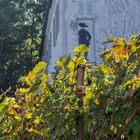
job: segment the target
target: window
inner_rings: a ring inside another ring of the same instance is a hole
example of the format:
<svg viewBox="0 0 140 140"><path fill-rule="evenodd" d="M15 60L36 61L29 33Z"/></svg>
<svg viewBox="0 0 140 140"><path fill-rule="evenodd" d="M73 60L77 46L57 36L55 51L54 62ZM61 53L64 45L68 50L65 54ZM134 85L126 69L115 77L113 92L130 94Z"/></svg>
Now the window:
<svg viewBox="0 0 140 140"><path fill-rule="evenodd" d="M91 16L93 15L93 0L77 0L77 5L78 15L79 17L83 17L86 16L84 17Z"/></svg>

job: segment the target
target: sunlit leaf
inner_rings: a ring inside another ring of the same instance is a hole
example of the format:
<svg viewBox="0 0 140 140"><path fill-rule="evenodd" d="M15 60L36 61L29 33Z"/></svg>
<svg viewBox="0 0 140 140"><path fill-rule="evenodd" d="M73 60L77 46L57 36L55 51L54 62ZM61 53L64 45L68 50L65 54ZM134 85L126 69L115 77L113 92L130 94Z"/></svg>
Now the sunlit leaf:
<svg viewBox="0 0 140 140"><path fill-rule="evenodd" d="M79 55L80 51L79 47L75 47L74 51L77 55L78 53Z"/></svg>
<svg viewBox="0 0 140 140"><path fill-rule="evenodd" d="M22 118L18 115L15 115L14 117L15 119L20 121L21 119Z"/></svg>
<svg viewBox="0 0 140 140"><path fill-rule="evenodd" d="M95 99L95 101L94 101L96 105L100 105L100 100L99 99Z"/></svg>
<svg viewBox="0 0 140 140"><path fill-rule="evenodd" d="M122 46L122 48L126 45L125 42L124 38L119 38L113 43L113 47Z"/></svg>
<svg viewBox="0 0 140 140"><path fill-rule="evenodd" d="M59 80L64 78L65 74L65 70L63 69L61 70L60 70L56 77L58 80L59 78Z"/></svg>
<svg viewBox="0 0 140 140"><path fill-rule="evenodd" d="M26 113L25 116L27 119L31 119L32 117L32 113Z"/></svg>
<svg viewBox="0 0 140 140"><path fill-rule="evenodd" d="M75 63L71 61L70 61L67 67L68 67L69 70L74 71L75 67Z"/></svg>
<svg viewBox="0 0 140 140"><path fill-rule="evenodd" d="M27 93L31 90L28 88L20 88L19 91L23 93Z"/></svg>
<svg viewBox="0 0 140 140"><path fill-rule="evenodd" d="M84 100L84 104L87 105L89 104L89 101L93 99L94 95L91 90L91 89L87 90L85 92Z"/></svg>
<svg viewBox="0 0 140 140"><path fill-rule="evenodd" d="M78 58L76 62L76 66L80 65L81 64L86 64L86 62L83 56L82 56L78 57Z"/></svg>
<svg viewBox="0 0 140 140"><path fill-rule="evenodd" d="M71 106L69 104L64 106L64 110L70 111L71 110Z"/></svg>
<svg viewBox="0 0 140 140"><path fill-rule="evenodd" d="M45 70L46 66L46 63L42 61L40 62L34 67L33 71L35 72L39 72L43 70Z"/></svg>
<svg viewBox="0 0 140 140"><path fill-rule="evenodd" d="M112 124L111 129L116 135L117 131L117 128L113 125Z"/></svg>
<svg viewBox="0 0 140 140"><path fill-rule="evenodd" d="M136 50L136 45L135 41L128 41L128 43L127 43L129 47L131 52L135 52Z"/></svg>
<svg viewBox="0 0 140 140"><path fill-rule="evenodd" d="M34 119L34 124L38 125L40 122L41 121L39 117L36 117L35 121Z"/></svg>
<svg viewBox="0 0 140 140"><path fill-rule="evenodd" d="M89 52L89 48L84 44L80 44L82 45L79 45L80 53L83 54L87 52Z"/></svg>
<svg viewBox="0 0 140 140"><path fill-rule="evenodd" d="M116 38L110 35L110 36L107 37L106 41L105 41L101 44L105 44L114 42L116 39Z"/></svg>

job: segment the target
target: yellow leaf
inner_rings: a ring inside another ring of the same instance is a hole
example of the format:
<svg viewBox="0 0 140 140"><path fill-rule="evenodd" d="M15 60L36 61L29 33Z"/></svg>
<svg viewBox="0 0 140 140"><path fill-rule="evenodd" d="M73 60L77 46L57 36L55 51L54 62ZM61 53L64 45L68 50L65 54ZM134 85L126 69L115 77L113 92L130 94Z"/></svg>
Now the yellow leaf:
<svg viewBox="0 0 140 140"><path fill-rule="evenodd" d="M68 65L69 66L67 66L70 71L74 71L75 67L75 63L71 61L70 61Z"/></svg>
<svg viewBox="0 0 140 140"><path fill-rule="evenodd" d="M113 47L120 46L125 46L125 42L124 38L118 38L115 42L114 40Z"/></svg>
<svg viewBox="0 0 140 140"><path fill-rule="evenodd" d="M87 90L86 89L85 94L83 101L84 99L84 105L88 105L90 100L93 99L94 96L91 90Z"/></svg>
<svg viewBox="0 0 140 140"><path fill-rule="evenodd" d="M37 131L31 127L31 128L27 130L30 132L32 132Z"/></svg>
<svg viewBox="0 0 140 140"><path fill-rule="evenodd" d="M86 63L86 61L83 56L79 56L81 57L78 57L76 64L77 67L79 64L81 64L85 65Z"/></svg>
<svg viewBox="0 0 140 140"><path fill-rule="evenodd" d="M35 111L37 109L34 107L32 107L32 111Z"/></svg>
<svg viewBox="0 0 140 140"><path fill-rule="evenodd" d="M10 97L6 97L4 101L4 105L8 105L10 103L15 103L15 98Z"/></svg>
<svg viewBox="0 0 140 140"><path fill-rule="evenodd" d="M25 76L21 78L21 80L24 84L25 83L30 86L31 84L32 86L32 84L28 76Z"/></svg>
<svg viewBox="0 0 140 140"><path fill-rule="evenodd" d="M79 47L75 47L74 51L77 55L78 53L79 55L80 51Z"/></svg>
<svg viewBox="0 0 140 140"><path fill-rule="evenodd" d="M39 119L41 118L37 117L36 118L33 123L37 125L39 124L41 120Z"/></svg>
<svg viewBox="0 0 140 140"><path fill-rule="evenodd" d="M56 66L61 67L64 65L59 61L56 61L55 64Z"/></svg>
<svg viewBox="0 0 140 140"><path fill-rule="evenodd" d="M28 129L28 132L33 132L42 136L43 136L42 132L39 131L31 127L32 128Z"/></svg>
<svg viewBox="0 0 140 140"><path fill-rule="evenodd" d="M40 62L34 67L33 71L37 73L38 72L43 71L41 70L45 70L46 66L46 63L42 61Z"/></svg>
<svg viewBox="0 0 140 140"><path fill-rule="evenodd" d="M112 124L111 129L116 135L117 131L117 128L113 125Z"/></svg>
<svg viewBox="0 0 140 140"><path fill-rule="evenodd" d="M89 48L84 44L80 44L79 47L81 55L82 54L86 54L84 53L89 52Z"/></svg>
<svg viewBox="0 0 140 140"><path fill-rule="evenodd" d="M15 108L19 108L21 107L17 104L13 104L13 107Z"/></svg>
<svg viewBox="0 0 140 140"><path fill-rule="evenodd" d="M21 120L21 117L19 115L15 115L14 118L17 120Z"/></svg>
<svg viewBox="0 0 140 140"><path fill-rule="evenodd" d="M25 100L27 101L31 101L33 96L33 93L30 93L25 95Z"/></svg>
<svg viewBox="0 0 140 140"><path fill-rule="evenodd" d="M46 87L47 78L46 74L43 74L41 78L40 77L41 83L40 82L40 87L43 91Z"/></svg>
<svg viewBox="0 0 140 140"><path fill-rule="evenodd" d="M76 62L78 58L79 57L74 56L72 59L73 62Z"/></svg>
<svg viewBox="0 0 140 140"><path fill-rule="evenodd" d="M43 97L41 97L40 101L41 103L44 102L45 98Z"/></svg>
<svg viewBox="0 0 140 140"><path fill-rule="evenodd" d="M32 113L26 113L25 116L27 119L31 119L32 117Z"/></svg>
<svg viewBox="0 0 140 140"><path fill-rule="evenodd" d="M16 114L14 110L12 109L14 108L8 108L8 111L10 115L15 115Z"/></svg>
<svg viewBox="0 0 140 140"><path fill-rule="evenodd" d="M96 99L95 102L96 105L100 105L100 100L98 99Z"/></svg>
<svg viewBox="0 0 140 140"><path fill-rule="evenodd" d="M128 41L127 45L129 46L131 52L135 52L136 50L136 45L135 41Z"/></svg>
<svg viewBox="0 0 140 140"><path fill-rule="evenodd" d="M33 84L34 84L36 80L36 73L33 71L32 71L28 73L28 77L32 85Z"/></svg>
<svg viewBox="0 0 140 140"><path fill-rule="evenodd" d="M23 93L28 93L30 89L28 88L20 88L19 91Z"/></svg>
<svg viewBox="0 0 140 140"><path fill-rule="evenodd" d="M65 105L64 110L70 111L71 110L71 106L68 104L69 105Z"/></svg>

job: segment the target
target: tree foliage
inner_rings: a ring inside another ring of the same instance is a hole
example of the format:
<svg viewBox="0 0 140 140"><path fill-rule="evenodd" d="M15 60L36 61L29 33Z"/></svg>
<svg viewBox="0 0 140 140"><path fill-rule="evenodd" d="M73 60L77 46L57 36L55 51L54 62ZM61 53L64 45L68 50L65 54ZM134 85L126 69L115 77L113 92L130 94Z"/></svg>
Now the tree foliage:
<svg viewBox="0 0 140 140"><path fill-rule="evenodd" d="M38 52L41 39L41 32L44 20L44 15L46 11L46 1L44 0L41 1L37 0L36 1L32 0L0 0L0 88L4 90L5 90L10 86L14 89L17 82L21 75L23 75L30 71L33 67L38 59Z"/></svg>
<svg viewBox="0 0 140 140"><path fill-rule="evenodd" d="M0 137L4 139L15 139L20 138L29 139L60 140L72 140L76 139L76 112L79 111L84 115L84 140L117 140L122 139L135 140L139 140L140 136L140 101L139 103L140 97L140 75L139 71L140 65L140 44L139 35L133 37L127 42L122 38L115 39L113 42L113 46L111 49L107 50L101 54L104 63L93 69L90 63L86 63L83 54L89 50L82 44L73 51L77 54L70 59L69 61L67 56L62 57L56 64L59 68L54 79L49 79L50 76L45 74L46 64L43 62L39 62L27 76L21 78L22 86L15 91L15 98L6 97L0 105ZM79 99L76 95L76 84L77 66L81 64L86 66L85 81L85 88L81 88L81 92L84 96L84 104L82 108L77 107Z"/></svg>

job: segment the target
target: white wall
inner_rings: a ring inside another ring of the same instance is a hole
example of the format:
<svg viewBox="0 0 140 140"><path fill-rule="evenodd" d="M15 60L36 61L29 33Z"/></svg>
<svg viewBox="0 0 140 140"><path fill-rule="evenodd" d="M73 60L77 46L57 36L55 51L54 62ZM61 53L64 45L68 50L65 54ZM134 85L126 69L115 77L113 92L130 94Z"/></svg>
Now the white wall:
<svg viewBox="0 0 140 140"><path fill-rule="evenodd" d="M90 32L92 35L92 39L93 39L90 46L91 51L89 55L90 61L100 63L101 61L100 57L100 53L107 48L111 46L112 45L102 45L102 41L103 43L107 37L107 36L111 35L117 37L124 37L128 39L130 34L139 32L140 30L139 25L140 27L140 0L93 0L93 14L91 18L91 20L87 20L87 24L93 27L92 31L90 28ZM59 59L59 57L65 54L69 55L69 54L73 55L73 48L78 45L78 23L79 21L77 13L77 1L79 0L54 0L58 2L59 2L60 14L60 27L58 36L56 44L56 47L52 46L51 53L52 56L51 59L49 67L49 72L53 72L54 70L53 66L54 66L55 61ZM53 31L53 26L52 28L53 21L51 21L51 25L49 33ZM54 14L55 12L55 7L53 13ZM47 42L45 46L47 47ZM53 20L53 15L52 18Z"/></svg>

